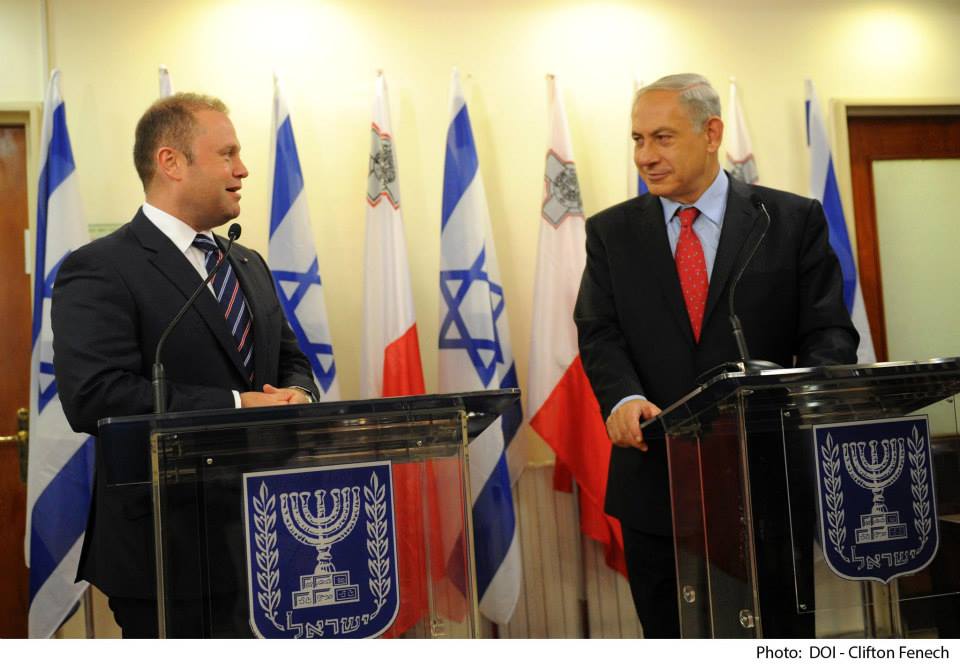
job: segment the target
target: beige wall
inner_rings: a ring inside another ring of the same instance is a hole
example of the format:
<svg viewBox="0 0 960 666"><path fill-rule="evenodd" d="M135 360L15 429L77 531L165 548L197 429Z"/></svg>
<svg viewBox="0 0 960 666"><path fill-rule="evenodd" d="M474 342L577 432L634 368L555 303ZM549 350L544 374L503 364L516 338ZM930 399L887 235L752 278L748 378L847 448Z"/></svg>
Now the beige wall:
<svg viewBox="0 0 960 666"><path fill-rule="evenodd" d="M244 243L267 251L268 167L272 68L283 75L302 161L344 398L357 397L363 221L370 110L375 69L384 67L391 90L403 205L428 391L436 387L437 281L443 158L451 66L461 67L492 216L521 384L525 387L533 280L546 131L545 73L556 72L564 89L586 210L592 213L625 198L629 100L633 76L649 81L668 72L695 70L712 79L726 104L728 76L736 75L763 183L803 193L808 192L803 120L803 78L812 77L821 99L960 97L960 2L915 0L899 2L761 0L620 2L411 0L313 2L289 0L258 1L172 0L159 4L106 0L48 0L50 65L60 68L85 209L92 224L127 221L142 197L130 158L133 128L140 113L157 94L156 66L169 65L176 88L219 94L231 107L251 173L244 190ZM0 0L0 61L8 63L0 79L0 102L40 98L42 57L39 2Z"/></svg>
<svg viewBox="0 0 960 666"><path fill-rule="evenodd" d="M21 103L27 101L35 102L41 99L43 94L43 79L42 12L41 3L37 0L0 0L0 63L4 63L0 72L0 104Z"/></svg>

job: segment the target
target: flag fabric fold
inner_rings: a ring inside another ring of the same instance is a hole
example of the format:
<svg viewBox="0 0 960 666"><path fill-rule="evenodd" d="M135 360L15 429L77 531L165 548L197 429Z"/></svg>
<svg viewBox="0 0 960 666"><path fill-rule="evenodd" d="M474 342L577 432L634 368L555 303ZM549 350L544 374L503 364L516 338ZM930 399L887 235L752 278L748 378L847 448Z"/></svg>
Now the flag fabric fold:
<svg viewBox="0 0 960 666"><path fill-rule="evenodd" d="M73 432L63 413L54 376L50 308L53 287L58 269L68 254L90 240L78 189L76 169L66 122L65 107L60 88L60 71L53 70L45 96L40 146L42 161L38 190L30 390L31 443L29 454L25 550L30 572L29 599L29 637L49 638L72 612L88 585L75 582L83 537L91 502L94 459L94 438Z"/></svg>
<svg viewBox="0 0 960 666"><path fill-rule="evenodd" d="M810 195L821 202L827 219L830 243L840 262L843 276L844 299L854 325L861 336L858 352L858 363L874 363L876 358L857 271L841 201L834 165L827 135L826 126L812 81L805 80L805 109L807 146L810 152Z"/></svg>
<svg viewBox="0 0 960 666"><path fill-rule="evenodd" d="M302 172L289 113L279 82L275 77L271 166L273 173L268 254L272 274L283 310L301 349L310 361L316 384L322 394L317 398L322 401L340 400L334 356L317 255L311 229Z"/></svg>
<svg viewBox="0 0 960 666"><path fill-rule="evenodd" d="M586 261L584 215L573 151L563 101L554 77L548 77L549 126L534 289L532 331L527 399L531 426L556 453L555 489L570 490L571 475L580 488L580 514L581 532L604 545L608 565L625 572L620 522L604 513L603 508L611 446L599 407L581 363L573 314L581 277Z"/></svg>
<svg viewBox="0 0 960 666"><path fill-rule="evenodd" d="M730 123L724 137L726 157L726 168L735 177L749 184L757 183L759 179L755 158L752 149L752 143L747 129L743 111L740 103L736 81L731 78L728 109L728 116Z"/></svg>
<svg viewBox="0 0 960 666"><path fill-rule="evenodd" d="M399 177L385 77L381 72L376 79L370 139L367 188L362 342L361 347L361 397L374 398L421 394L425 392L411 283L400 203ZM424 543L423 495L425 470L422 463L395 463L392 468L397 541L400 606L396 619L385 636L398 637L422 619L428 610L426 549Z"/></svg>
<svg viewBox="0 0 960 666"><path fill-rule="evenodd" d="M505 300L473 133L457 70L453 72L451 90L451 117L447 135L442 202L441 237L439 360L439 390L445 393L518 387L517 374L511 348ZM511 618L519 596L521 569L520 549L513 506L508 450L521 424L522 414L519 406L503 415L471 443L469 461L477 587L481 612L492 621L505 624ZM512 456L518 463L513 469L514 476L519 475L521 457Z"/></svg>

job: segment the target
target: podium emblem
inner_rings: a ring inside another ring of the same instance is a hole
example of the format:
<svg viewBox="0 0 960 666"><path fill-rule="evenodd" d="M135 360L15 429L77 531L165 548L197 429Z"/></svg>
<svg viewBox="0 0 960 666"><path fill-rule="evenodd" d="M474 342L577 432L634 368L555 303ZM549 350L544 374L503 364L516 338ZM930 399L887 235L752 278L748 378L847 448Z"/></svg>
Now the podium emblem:
<svg viewBox="0 0 960 666"><path fill-rule="evenodd" d="M262 638L365 638L378 636L393 624L399 605L396 558L391 463L387 462L319 467L243 474L249 619L254 634Z"/></svg>
<svg viewBox="0 0 960 666"><path fill-rule="evenodd" d="M937 519L928 423L926 416L814 426L816 452L821 545L828 564L837 575L852 580L872 580L887 583L894 578L921 570L931 562L938 548Z"/></svg>

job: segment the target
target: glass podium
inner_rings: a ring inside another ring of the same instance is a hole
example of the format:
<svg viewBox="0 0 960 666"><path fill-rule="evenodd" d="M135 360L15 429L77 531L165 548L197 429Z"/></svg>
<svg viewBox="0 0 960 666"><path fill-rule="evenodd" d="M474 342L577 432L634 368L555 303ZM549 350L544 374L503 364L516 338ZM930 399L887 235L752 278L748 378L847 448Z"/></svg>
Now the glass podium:
<svg viewBox="0 0 960 666"><path fill-rule="evenodd" d="M105 457L108 485L136 484L152 494L159 630L160 637L230 637L351 638L389 636L470 638L478 635L478 615L473 560L468 444L520 400L517 390L235 410L215 410L102 420L98 454Z"/></svg>
<svg viewBox="0 0 960 666"><path fill-rule="evenodd" d="M678 580L681 634L685 637L960 637L960 420L954 396L960 392L960 358L916 362L726 373L716 376L642 426L646 439L666 438ZM926 412L917 422L930 424L929 433L844 443L824 436L833 424L893 428L897 418ZM895 481L908 489L906 507L887 506ZM844 508L860 491L856 484L866 489L866 509L850 514ZM895 577L884 580L885 564L901 566ZM840 486L841 474L852 478L854 486Z"/></svg>

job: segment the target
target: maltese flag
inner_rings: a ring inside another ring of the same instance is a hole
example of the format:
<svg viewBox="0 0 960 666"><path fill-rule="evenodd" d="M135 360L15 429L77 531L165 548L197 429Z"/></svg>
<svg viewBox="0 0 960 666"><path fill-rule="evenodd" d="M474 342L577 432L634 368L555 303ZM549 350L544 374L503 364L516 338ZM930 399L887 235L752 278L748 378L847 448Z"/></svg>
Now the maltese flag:
<svg viewBox="0 0 960 666"><path fill-rule="evenodd" d="M752 143L748 133L742 108L739 101L739 97L735 79L731 76L728 113L731 125L726 133L725 139L726 155L726 166L733 176L744 182L751 184L757 183L759 179L755 158L752 149Z"/></svg>
<svg viewBox="0 0 960 666"><path fill-rule="evenodd" d="M844 299L853 323L860 335L858 354L858 363L874 363L876 359L872 339L845 219L824 121L812 82L805 80L805 110L808 147L810 151L810 180L811 196L821 202L828 222L829 241L839 260L842 267Z"/></svg>
<svg viewBox="0 0 960 666"><path fill-rule="evenodd" d="M384 74L377 75L372 125L366 203L366 235L361 366L361 394L366 398L421 394L425 392L403 222L400 207L400 194L395 143L391 127L387 89Z"/></svg>
<svg viewBox="0 0 960 666"><path fill-rule="evenodd" d="M619 522L604 513L603 507L611 447L599 406L582 367L573 312L586 259L585 242L585 223L579 185L563 102L554 77L550 75L548 82L549 130L539 232L539 241L534 288L532 334L527 397L531 426L557 454L554 485L558 490L571 490L571 474L580 488L580 531L604 546L607 564L625 573L622 538Z"/></svg>
<svg viewBox="0 0 960 666"><path fill-rule="evenodd" d="M425 390L400 201L396 148L391 126L386 80L382 72L377 75L370 136L366 205L366 226L361 365L361 397L373 398L423 394ZM396 619L385 635L392 638L401 635L424 617L428 609L427 581L424 575L428 568L424 543L424 527L422 500L425 485L422 478L423 466L418 463L394 463L392 469L396 516L400 605Z"/></svg>

